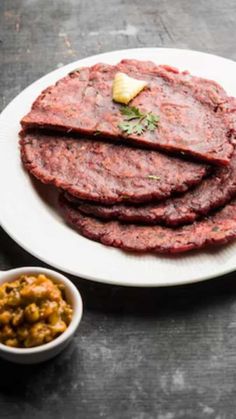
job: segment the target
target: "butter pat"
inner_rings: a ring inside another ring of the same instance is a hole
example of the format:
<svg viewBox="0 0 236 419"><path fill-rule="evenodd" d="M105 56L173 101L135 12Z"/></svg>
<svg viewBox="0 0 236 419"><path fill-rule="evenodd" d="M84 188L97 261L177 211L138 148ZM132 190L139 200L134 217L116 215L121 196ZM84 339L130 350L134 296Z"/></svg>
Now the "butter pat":
<svg viewBox="0 0 236 419"><path fill-rule="evenodd" d="M119 72L115 75L113 82L112 90L113 92L113 100L115 101L126 105L134 98L146 87L148 83L146 81L140 80L135 79L130 77L127 74Z"/></svg>

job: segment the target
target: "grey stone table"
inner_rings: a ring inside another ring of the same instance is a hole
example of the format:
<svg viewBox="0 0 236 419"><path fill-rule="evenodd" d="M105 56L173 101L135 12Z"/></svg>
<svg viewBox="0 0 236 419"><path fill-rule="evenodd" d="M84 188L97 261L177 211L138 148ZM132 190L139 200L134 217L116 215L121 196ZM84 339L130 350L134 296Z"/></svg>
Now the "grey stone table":
<svg viewBox="0 0 236 419"><path fill-rule="evenodd" d="M81 291L85 305L84 317L79 331L70 347L61 355L49 362L38 366L16 366L0 361L0 419L71 419L75 418L88 419L106 418L113 419L234 419L236 415L236 273L225 277L200 284L183 287L164 289L134 289L101 285L73 278ZM175 47L197 49L236 59L235 37L236 33L236 0L68 0L0 0L0 109L4 108L7 103L26 86L44 74L71 61L93 54L116 49L136 47ZM37 265L41 263L17 246L4 232L0 230L0 268L4 269L24 265Z"/></svg>

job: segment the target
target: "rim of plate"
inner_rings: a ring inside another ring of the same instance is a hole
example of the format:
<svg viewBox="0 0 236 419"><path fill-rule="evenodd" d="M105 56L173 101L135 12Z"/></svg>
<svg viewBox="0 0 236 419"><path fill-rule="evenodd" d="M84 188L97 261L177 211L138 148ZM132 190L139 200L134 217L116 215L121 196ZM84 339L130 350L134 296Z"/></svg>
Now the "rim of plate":
<svg viewBox="0 0 236 419"><path fill-rule="evenodd" d="M15 103L23 99L27 94L35 89L39 85L46 82L45 87L53 83L67 73L77 67L89 65L99 61L112 62L117 62L122 58L130 58L145 59L153 60L157 62L156 55L159 54L170 55L176 59L182 54L190 57L196 60L200 55L203 59L199 62L199 70L204 60L211 60L216 63L220 61L227 66L236 66L235 62L229 59L199 51L185 49L167 48L133 48L107 52L80 59L66 65L50 72L37 80L28 86L11 101L5 108L0 115L0 133L4 124L5 118L11 108L13 108ZM4 215L3 207L1 204L0 209L0 222L2 227L15 242L32 255L46 263L68 274L93 281L115 285L142 287L153 287L174 286L194 283L210 279L230 273L236 269L236 263L222 264L218 269L204 274L198 272L196 267L196 274L192 274L190 278L170 279L160 280L159 275L154 279L133 280L119 278L117 271L114 276L99 273L93 274L89 274L83 271L71 269L63 263L53 261L42 252L31 248L22 237L19 237L15 232ZM190 252L183 255L172 257L164 256L160 255L160 259L164 259L166 264L174 260L187 259L187 265L191 265L191 260L197 258L195 263L199 263L198 259L199 253ZM123 256L124 252L116 249L106 247L98 243L92 242L99 247L102 246L107 253L118 253ZM213 257L215 263L220 260L224 260L219 254L221 250L214 252ZM236 244L232 243L227 246L228 249L236 248ZM158 260L159 256L155 256L149 255L147 258ZM163 62L161 63L173 65L173 63ZM204 255L211 253L203 251ZM39 94L32 93L33 97ZM138 255L135 257L147 257ZM150 273L149 268L146 273ZM1 176L0 182L3 180ZM236 90L234 95L236 96ZM84 238L83 240L89 240Z"/></svg>

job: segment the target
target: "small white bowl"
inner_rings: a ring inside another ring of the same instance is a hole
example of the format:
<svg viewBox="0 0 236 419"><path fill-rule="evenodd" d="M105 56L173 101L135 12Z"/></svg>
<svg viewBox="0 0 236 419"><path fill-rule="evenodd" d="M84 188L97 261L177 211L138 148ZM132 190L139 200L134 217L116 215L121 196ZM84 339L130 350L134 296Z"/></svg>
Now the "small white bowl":
<svg viewBox="0 0 236 419"><path fill-rule="evenodd" d="M41 273L50 277L53 281L64 284L65 288L65 293L67 301L70 303L73 309L73 314L71 322L65 331L61 335L50 342L33 348L13 348L0 343L0 356L5 359L12 362L24 364L30 364L39 363L51 359L62 351L69 343L77 329L82 317L83 307L82 300L79 292L72 282L63 275L52 270L38 267L25 267L0 272L0 285L5 282L15 281L20 275L27 274L37 275Z"/></svg>

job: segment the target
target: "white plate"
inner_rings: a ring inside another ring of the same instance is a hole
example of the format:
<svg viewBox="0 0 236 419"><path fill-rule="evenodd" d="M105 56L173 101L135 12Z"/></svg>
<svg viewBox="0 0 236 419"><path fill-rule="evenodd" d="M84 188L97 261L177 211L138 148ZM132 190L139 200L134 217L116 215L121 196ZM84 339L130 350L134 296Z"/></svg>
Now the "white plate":
<svg viewBox="0 0 236 419"><path fill-rule="evenodd" d="M81 277L107 283L134 286L168 286L194 282L218 276L236 269L236 242L214 251L193 252L182 256L174 257L154 256L150 255L144 256L128 254L116 249L107 247L82 237L65 224L56 210L55 196L51 189L32 181L21 165L18 143L19 121L29 110L33 101L43 89L65 75L76 67L92 65L98 62L115 63L124 58L132 58L154 61L158 64L167 64L178 67L182 70L188 69L192 74L212 79L220 83L230 95L236 96L236 85L235 81L236 63L223 58L195 51L172 49L147 48L116 51L98 55L77 61L54 71L32 84L14 99L3 112L0 118L0 165L1 169L0 184L1 191L0 218L1 225L18 244L35 256L51 265L68 273Z"/></svg>

